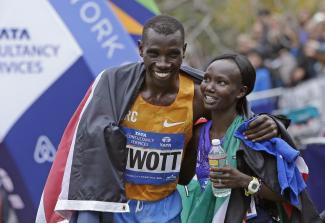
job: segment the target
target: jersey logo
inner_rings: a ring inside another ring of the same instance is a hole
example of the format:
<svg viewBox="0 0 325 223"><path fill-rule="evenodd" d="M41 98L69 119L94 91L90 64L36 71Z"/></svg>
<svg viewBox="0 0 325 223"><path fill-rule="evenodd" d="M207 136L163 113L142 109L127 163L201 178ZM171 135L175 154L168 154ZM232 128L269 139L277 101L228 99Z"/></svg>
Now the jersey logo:
<svg viewBox="0 0 325 223"><path fill-rule="evenodd" d="M186 123L184 122L177 122L171 123L166 120L165 120L163 124L163 126L167 128L170 127L176 126L182 124Z"/></svg>

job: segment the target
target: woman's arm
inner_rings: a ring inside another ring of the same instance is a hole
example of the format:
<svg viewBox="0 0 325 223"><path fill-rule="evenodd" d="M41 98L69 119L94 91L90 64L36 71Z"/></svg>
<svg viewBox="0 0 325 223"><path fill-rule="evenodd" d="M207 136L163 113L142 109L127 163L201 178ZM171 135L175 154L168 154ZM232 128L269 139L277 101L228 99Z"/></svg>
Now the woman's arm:
<svg viewBox="0 0 325 223"><path fill-rule="evenodd" d="M253 177L241 172L237 169L236 169L229 166L228 167L220 168L211 168L210 171L210 179L213 184L214 188L242 188L242 189L247 191L249 183L253 180ZM284 201L281 196L280 196L264 184L264 182L260 182L260 188L256 194L260 197L271 201L280 202Z"/></svg>

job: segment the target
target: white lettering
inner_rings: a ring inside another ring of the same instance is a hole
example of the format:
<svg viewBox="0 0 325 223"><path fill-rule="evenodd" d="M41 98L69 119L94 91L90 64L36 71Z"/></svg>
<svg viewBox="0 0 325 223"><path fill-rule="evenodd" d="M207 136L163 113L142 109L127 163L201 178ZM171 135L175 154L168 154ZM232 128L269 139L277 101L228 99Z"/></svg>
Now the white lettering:
<svg viewBox="0 0 325 223"><path fill-rule="evenodd" d="M87 2L81 7L80 12L80 16L83 21L87 23L92 23L96 22L99 18L101 14L100 7L94 2Z"/></svg>
<svg viewBox="0 0 325 223"><path fill-rule="evenodd" d="M134 140L129 141L131 142L131 144L139 146L146 147L148 146L148 143Z"/></svg>
<svg viewBox="0 0 325 223"><path fill-rule="evenodd" d="M148 137L146 135L146 133L135 131L135 135L144 137Z"/></svg>
<svg viewBox="0 0 325 223"><path fill-rule="evenodd" d="M105 19L102 19L93 26L92 25L91 32L97 32L97 40L98 42L102 41L104 37L111 35L113 31L113 27L111 23L108 19L104 18Z"/></svg>
<svg viewBox="0 0 325 223"><path fill-rule="evenodd" d="M75 4L80 1L78 0L70 0L70 4L74 5Z"/></svg>
<svg viewBox="0 0 325 223"><path fill-rule="evenodd" d="M160 143L161 148L162 147L166 147L171 148L171 144L169 143Z"/></svg>
<svg viewBox="0 0 325 223"><path fill-rule="evenodd" d="M140 136L133 135L129 134L127 134L127 138L131 140L135 140L145 142L149 142L149 143L154 141L154 139L152 138L148 138Z"/></svg>
<svg viewBox="0 0 325 223"><path fill-rule="evenodd" d="M96 41L101 44L101 48L105 49L107 51L106 56L110 59L113 57L116 50L120 50L125 48L125 45L119 42L119 36L116 34L114 34L114 27L111 21L107 18L101 18L101 8L96 2L92 1L88 1L82 4L80 9L79 14L82 20L83 21L88 24L91 24L90 31L96 34ZM80 0L70 0L70 4L75 5Z"/></svg>
<svg viewBox="0 0 325 223"><path fill-rule="evenodd" d="M17 194L13 194L14 190L14 185L10 177L4 169L0 168L0 182L7 193L9 193L8 195L8 199L10 202L13 208L18 209L23 209L25 206L23 201L19 195Z"/></svg>
<svg viewBox="0 0 325 223"><path fill-rule="evenodd" d="M112 57L114 53L115 49L123 49L126 47L123 44L115 42L116 41L118 40L118 36L117 35L113 35L115 36L112 36L107 40L103 43L102 42L102 47L104 48L108 48L108 50L107 54L108 58L112 58Z"/></svg>
<svg viewBox="0 0 325 223"><path fill-rule="evenodd" d="M132 122L136 122L137 120L137 118L138 112L135 112L135 111L131 113L131 116L130 121Z"/></svg>
<svg viewBox="0 0 325 223"><path fill-rule="evenodd" d="M13 192L14 188L14 187L13 183L11 179L8 175L6 171L4 169L0 168L0 179L1 179L0 181L2 184L5 190L10 193L11 192Z"/></svg>
<svg viewBox="0 0 325 223"><path fill-rule="evenodd" d="M138 113L139 112L133 111L130 110L127 115L126 115L124 119L131 122L135 123L137 121L137 117Z"/></svg>

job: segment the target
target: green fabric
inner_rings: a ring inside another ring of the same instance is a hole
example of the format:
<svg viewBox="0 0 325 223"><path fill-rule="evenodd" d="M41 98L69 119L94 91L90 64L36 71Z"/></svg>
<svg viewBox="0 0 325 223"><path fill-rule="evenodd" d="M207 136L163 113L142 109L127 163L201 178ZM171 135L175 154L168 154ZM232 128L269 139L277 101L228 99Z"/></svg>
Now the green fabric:
<svg viewBox="0 0 325 223"><path fill-rule="evenodd" d="M182 199L183 209L181 214L181 218L183 223L211 222L215 214L219 208L228 197L217 198L213 195L211 182L209 181L204 191L202 192L199 184L197 180L192 180L188 186L189 192L189 197L187 197L183 186L178 186L179 193L181 194ZM235 168L237 167L236 159L233 159L235 156L240 144L240 140L234 137L234 133L238 127L242 124L244 120L241 116L237 116L232 123L228 129L224 138L223 147L227 153L228 161L229 165Z"/></svg>
<svg viewBox="0 0 325 223"><path fill-rule="evenodd" d="M213 195L212 190L211 182L208 183L204 192L202 192L199 184L197 180L192 180L188 186L189 193L189 197L186 197L185 191L183 186L178 185L177 188L182 198L183 209L181 213L181 219L182 223L191 223L191 222L195 223L200 222L205 223L212 222L213 217L215 212L216 200L220 200Z"/></svg>

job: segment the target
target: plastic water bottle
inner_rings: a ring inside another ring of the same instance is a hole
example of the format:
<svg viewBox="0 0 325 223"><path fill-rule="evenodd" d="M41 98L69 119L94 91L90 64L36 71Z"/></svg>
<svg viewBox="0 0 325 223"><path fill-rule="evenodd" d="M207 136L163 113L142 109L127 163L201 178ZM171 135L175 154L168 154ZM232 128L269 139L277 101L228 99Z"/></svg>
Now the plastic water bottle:
<svg viewBox="0 0 325 223"><path fill-rule="evenodd" d="M220 168L225 166L228 164L227 159L227 154L223 149L221 145L221 143L219 139L213 139L211 143L211 149L208 155L209 163L210 167L215 167ZM213 194L217 197L223 197L227 196L231 193L231 189L230 188L226 188L222 189L214 188L213 183L212 186Z"/></svg>

